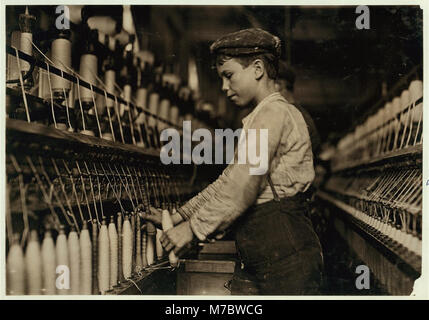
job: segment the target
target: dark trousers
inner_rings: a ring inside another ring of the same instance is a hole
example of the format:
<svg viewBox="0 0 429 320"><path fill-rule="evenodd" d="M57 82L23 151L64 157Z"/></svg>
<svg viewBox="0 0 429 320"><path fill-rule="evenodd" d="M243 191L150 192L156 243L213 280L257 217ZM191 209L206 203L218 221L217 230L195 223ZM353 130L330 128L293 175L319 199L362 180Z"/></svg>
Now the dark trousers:
<svg viewBox="0 0 429 320"><path fill-rule="evenodd" d="M241 261L237 266L231 284L231 294L236 295L313 295L320 294L322 279L323 262L321 245L309 218L309 199L304 193L290 198L284 198L279 201L272 201L249 208L235 224L235 238Z"/></svg>

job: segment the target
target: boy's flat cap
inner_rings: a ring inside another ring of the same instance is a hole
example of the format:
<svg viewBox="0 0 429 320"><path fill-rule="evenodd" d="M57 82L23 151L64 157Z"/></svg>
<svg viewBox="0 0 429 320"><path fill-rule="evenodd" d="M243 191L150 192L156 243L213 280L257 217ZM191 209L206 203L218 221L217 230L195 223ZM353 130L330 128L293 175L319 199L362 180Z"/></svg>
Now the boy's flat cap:
<svg viewBox="0 0 429 320"><path fill-rule="evenodd" d="M217 40L211 45L210 50L212 54L225 54L233 56L262 53L271 53L278 57L279 57L281 52L280 43L280 39L266 31L258 28L253 28L249 29L246 29L223 36Z"/></svg>

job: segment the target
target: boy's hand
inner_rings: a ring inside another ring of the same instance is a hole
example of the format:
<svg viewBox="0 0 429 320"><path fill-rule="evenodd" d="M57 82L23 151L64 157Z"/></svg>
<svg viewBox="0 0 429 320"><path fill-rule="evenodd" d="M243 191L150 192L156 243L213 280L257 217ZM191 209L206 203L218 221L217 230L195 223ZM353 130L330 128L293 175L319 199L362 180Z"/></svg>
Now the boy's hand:
<svg viewBox="0 0 429 320"><path fill-rule="evenodd" d="M174 253L178 256L180 256L180 251L183 249L187 249L194 238L195 237L190 226L190 221L186 221L179 224L173 228L164 232L160 240L161 244L165 249L167 251L173 250Z"/></svg>
<svg viewBox="0 0 429 320"><path fill-rule="evenodd" d="M162 229L162 210L157 209L153 207L150 207L150 210L151 214L148 214L143 212L139 212L140 217L145 220L152 222L157 228Z"/></svg>

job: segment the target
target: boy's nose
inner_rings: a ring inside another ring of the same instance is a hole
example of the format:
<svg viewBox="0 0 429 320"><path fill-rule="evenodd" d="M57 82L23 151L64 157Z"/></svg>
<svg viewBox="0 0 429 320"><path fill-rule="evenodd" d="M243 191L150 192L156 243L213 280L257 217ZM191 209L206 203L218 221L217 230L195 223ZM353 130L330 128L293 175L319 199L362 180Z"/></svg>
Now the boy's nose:
<svg viewBox="0 0 429 320"><path fill-rule="evenodd" d="M229 84L227 80L223 79L222 82L222 90L223 92L227 92L229 88Z"/></svg>

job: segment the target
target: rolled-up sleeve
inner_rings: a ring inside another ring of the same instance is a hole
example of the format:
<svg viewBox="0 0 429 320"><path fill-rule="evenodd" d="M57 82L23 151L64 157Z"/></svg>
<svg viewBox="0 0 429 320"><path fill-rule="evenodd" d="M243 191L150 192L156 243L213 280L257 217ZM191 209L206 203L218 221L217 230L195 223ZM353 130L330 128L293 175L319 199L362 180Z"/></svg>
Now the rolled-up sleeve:
<svg viewBox="0 0 429 320"><path fill-rule="evenodd" d="M249 160L249 152L247 152L245 164L237 163L237 159L232 163L230 163L217 180L212 183L178 210L184 219L189 220L192 229L195 235L201 240L205 240L207 236L216 231L222 231L228 226L249 207L255 202L261 189L261 185L266 183L266 176L270 169L272 160L278 149L282 135L285 129L290 123L287 119L287 114L285 111L284 104L275 101L263 106L253 118L248 121L244 127L243 133L249 133L248 129L255 129L256 135L256 152L262 152L261 143L265 143L260 139L261 135L261 129L267 129L267 162L268 168L264 174L254 175L250 173L250 168L255 168L260 164L252 164ZM249 142L247 148L254 147ZM261 153L257 156L261 157Z"/></svg>

